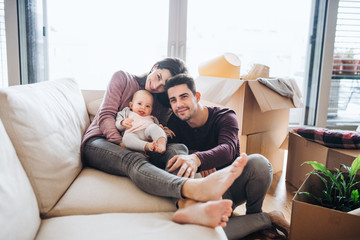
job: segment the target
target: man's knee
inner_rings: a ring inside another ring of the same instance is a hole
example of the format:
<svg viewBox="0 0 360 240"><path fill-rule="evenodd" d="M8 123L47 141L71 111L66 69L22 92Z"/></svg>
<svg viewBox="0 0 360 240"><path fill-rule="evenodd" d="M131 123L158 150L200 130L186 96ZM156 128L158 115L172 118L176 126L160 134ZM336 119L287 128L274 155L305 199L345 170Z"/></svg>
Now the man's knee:
<svg viewBox="0 0 360 240"><path fill-rule="evenodd" d="M261 176L268 177L272 177L273 172L271 164L267 158L260 154L252 154L248 156L248 161L247 166L252 173Z"/></svg>
<svg viewBox="0 0 360 240"><path fill-rule="evenodd" d="M167 147L167 152L170 152L172 156L179 155L187 155L188 153L188 149L184 144L178 143L171 143L173 144L168 144Z"/></svg>

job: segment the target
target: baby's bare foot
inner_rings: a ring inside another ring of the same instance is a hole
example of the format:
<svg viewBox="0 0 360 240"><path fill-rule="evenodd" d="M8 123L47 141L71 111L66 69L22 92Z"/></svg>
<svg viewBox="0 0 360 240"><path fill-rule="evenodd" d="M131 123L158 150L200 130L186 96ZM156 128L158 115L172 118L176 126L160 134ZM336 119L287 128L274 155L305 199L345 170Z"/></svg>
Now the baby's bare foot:
<svg viewBox="0 0 360 240"><path fill-rule="evenodd" d="M225 227L229 219L229 212L231 212L232 202L231 200L219 200L217 201L211 201L204 203L195 203L188 207L186 207L175 212L173 217L173 221L178 223L185 224L196 224L205 226L213 228L220 226Z"/></svg>
<svg viewBox="0 0 360 240"><path fill-rule="evenodd" d="M182 189L182 194L186 197L198 201L206 202L212 200L219 200L227 189L231 186L235 179L239 177L247 163L247 155L244 153L239 157L229 166L213 173L204 178L196 179L190 179L185 182Z"/></svg>
<svg viewBox="0 0 360 240"><path fill-rule="evenodd" d="M148 142L150 143L146 143L145 147L145 151L153 152L154 151L156 147L156 143L154 142Z"/></svg>
<svg viewBox="0 0 360 240"><path fill-rule="evenodd" d="M166 139L162 137L158 139L156 143L156 146L154 151L155 151L159 153L164 153L166 150Z"/></svg>

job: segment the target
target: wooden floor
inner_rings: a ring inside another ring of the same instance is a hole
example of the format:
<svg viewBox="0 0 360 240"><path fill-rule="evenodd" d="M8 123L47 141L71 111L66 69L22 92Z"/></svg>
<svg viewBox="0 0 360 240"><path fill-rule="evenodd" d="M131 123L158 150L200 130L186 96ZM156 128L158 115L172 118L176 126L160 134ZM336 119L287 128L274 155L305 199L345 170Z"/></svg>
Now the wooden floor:
<svg viewBox="0 0 360 240"><path fill-rule="evenodd" d="M294 193L297 189L288 183L285 182L286 168L286 158L284 162L284 167L283 171L278 173L274 174L272 184L265 198L263 206L263 212L269 212L274 210L278 210L284 213L286 219L290 222L291 216L292 203L292 199L295 194ZM262 240L267 238L260 234L256 233L246 237L242 240L250 240L257 239ZM244 204L235 209L235 214L244 215L246 210L245 211L245 206Z"/></svg>

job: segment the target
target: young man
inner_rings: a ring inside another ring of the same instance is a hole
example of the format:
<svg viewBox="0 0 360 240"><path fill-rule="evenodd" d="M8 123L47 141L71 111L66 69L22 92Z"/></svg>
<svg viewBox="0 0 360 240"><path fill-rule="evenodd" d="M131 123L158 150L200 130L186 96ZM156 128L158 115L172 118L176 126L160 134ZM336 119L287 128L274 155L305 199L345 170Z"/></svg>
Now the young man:
<svg viewBox="0 0 360 240"><path fill-rule="evenodd" d="M188 177L193 178L196 172L200 172L202 176L206 176L231 164L239 155L238 123L235 112L229 109L204 106L199 103L200 99L200 93L196 92L195 84L193 79L187 75L181 74L172 78L167 81L165 86L173 113L170 118L167 125L173 131L175 135L169 142L182 143L188 147L190 155L177 155L170 159L167 164L167 169L170 173L175 171L178 176ZM247 156L248 161L242 173L224 194L223 198L233 200L233 209L246 201L246 216L232 217L229 222L225 230L229 238L240 238L258 230L270 228L274 225L287 236L289 230L289 226L281 212L275 211L268 213L262 213L262 207L263 201L272 181L272 168L270 163L264 156L257 154ZM180 199L178 203L179 208L186 207L194 203L190 200L184 199Z"/></svg>

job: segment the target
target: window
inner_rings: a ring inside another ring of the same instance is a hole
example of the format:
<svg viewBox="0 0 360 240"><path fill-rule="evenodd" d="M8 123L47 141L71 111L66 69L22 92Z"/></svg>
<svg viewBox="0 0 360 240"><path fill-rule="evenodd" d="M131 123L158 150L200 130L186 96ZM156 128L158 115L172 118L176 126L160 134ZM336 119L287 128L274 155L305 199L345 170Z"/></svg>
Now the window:
<svg viewBox="0 0 360 240"><path fill-rule="evenodd" d="M273 0L253 0L249 1L227 0L222 1L214 0L197 0L188 2L187 43L187 63L193 76L197 76L199 64L227 52L231 52L239 56L241 60L241 74L245 74L254 63L264 64L270 67L270 77L291 77L295 79L300 89L302 89L306 70L306 57L309 38L309 30L311 15L311 0L301 1ZM299 124L302 113L302 109L291 109L290 123Z"/></svg>
<svg viewBox="0 0 360 240"><path fill-rule="evenodd" d="M5 14L4 5L4 0L0 0L0 88L2 88L8 86L8 85L7 63L6 44L5 24L5 19L4 12Z"/></svg>
<svg viewBox="0 0 360 240"><path fill-rule="evenodd" d="M180 0L135 0L131 1L119 0L105 0L100 2L92 0L62 1L38 0L18 0L17 3L42 1L44 10L44 49L46 69L41 71L48 75L50 79L66 77L75 78L82 89L105 89L113 73L122 69L138 75L149 71L155 61L166 56L176 56L185 58L191 74L196 78L198 65L227 51L237 54L242 61L241 74L245 74L254 62L270 66L270 77L294 77L301 89L305 90L307 52L313 0L294 1L282 0L243 0L198 0L194 1ZM290 121L293 124L302 124L302 109L291 109ZM20 11L19 18L25 14Z"/></svg>
<svg viewBox="0 0 360 240"><path fill-rule="evenodd" d="M146 0L134 0L130 1L108 0L99 1L87 0L63 0L61 1L47 1L48 36L49 50L49 70L50 78L71 77L76 79L82 89L105 89L113 73L121 69L134 74L141 74L149 71L154 63L167 55L168 22L169 0L150 1Z"/></svg>
<svg viewBox="0 0 360 240"><path fill-rule="evenodd" d="M338 10L335 36L333 64L332 69L332 75L330 89L327 123L328 126L337 127L344 125L355 125L360 124L360 48L360 1L340 0Z"/></svg>

